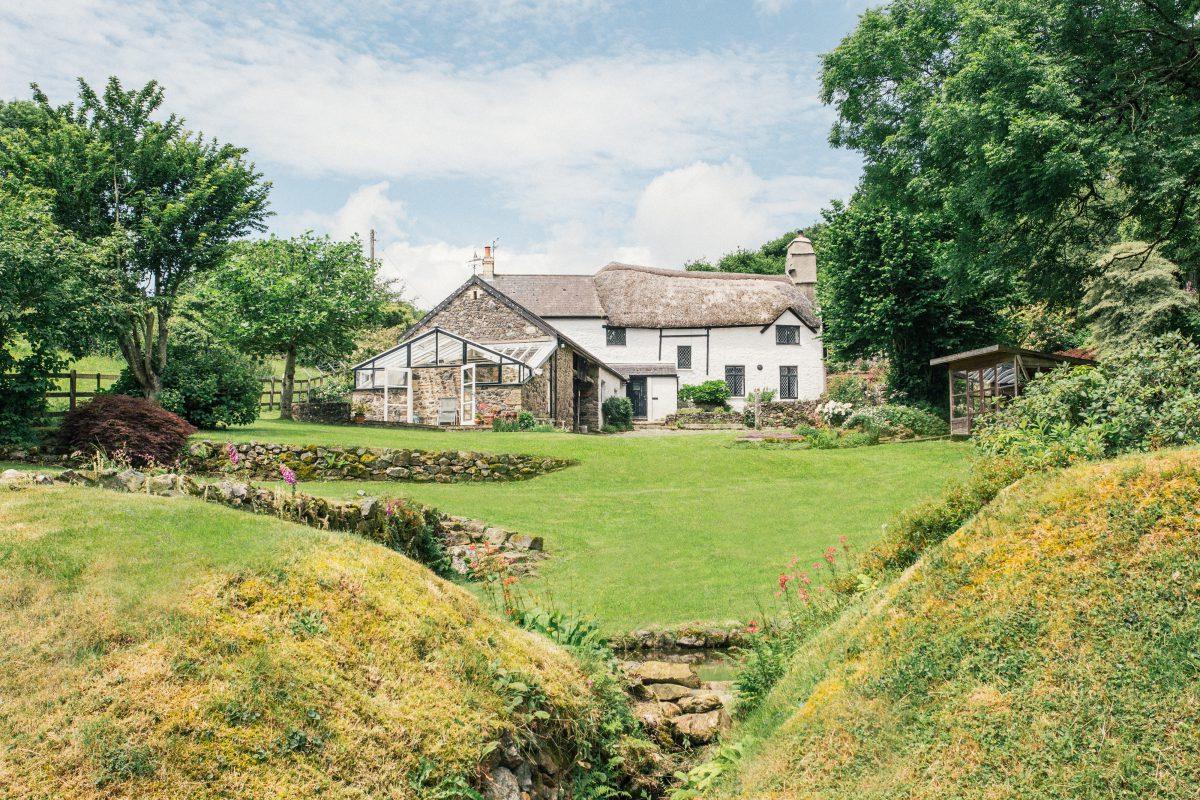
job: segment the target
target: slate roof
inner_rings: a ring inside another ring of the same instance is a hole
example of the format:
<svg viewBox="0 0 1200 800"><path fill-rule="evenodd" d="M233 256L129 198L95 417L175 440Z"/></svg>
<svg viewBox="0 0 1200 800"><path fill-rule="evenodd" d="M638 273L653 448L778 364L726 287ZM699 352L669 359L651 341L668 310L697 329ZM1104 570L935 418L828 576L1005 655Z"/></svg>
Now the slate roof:
<svg viewBox="0 0 1200 800"><path fill-rule="evenodd" d="M605 315L596 290L593 275L569 275L529 274L513 275L499 274L490 282L498 289L540 317L601 317Z"/></svg>

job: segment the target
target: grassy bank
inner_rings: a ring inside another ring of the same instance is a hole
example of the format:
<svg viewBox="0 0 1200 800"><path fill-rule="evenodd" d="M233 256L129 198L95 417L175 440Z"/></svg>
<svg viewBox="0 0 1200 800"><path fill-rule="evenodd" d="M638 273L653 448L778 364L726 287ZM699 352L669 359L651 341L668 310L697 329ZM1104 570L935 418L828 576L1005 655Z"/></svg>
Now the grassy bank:
<svg viewBox="0 0 1200 800"><path fill-rule="evenodd" d="M875 540L890 514L938 491L944 482L965 470L967 446L945 441L826 451L756 451L731 446L736 432L712 432L598 437L553 433L451 432L328 426L260 420L257 424L208 436L232 440L535 453L579 460L580 465L529 481L501 484L305 483L304 491L331 497L351 497L357 492L410 497L450 513L470 516L544 538L551 555L530 587L573 613L595 617L610 632L642 626L752 618L770 601L776 575L794 555L811 562L843 536L860 550Z"/></svg>
<svg viewBox="0 0 1200 800"><path fill-rule="evenodd" d="M566 744L598 724L597 707L575 662L539 637L518 631L482 610L469 594L391 551L354 536L327 533L190 499L119 494L96 489L56 486L0 492L0 784L3 796L100 798L432 796L467 781L478 786L478 765L503 736L528 737L533 729Z"/></svg>
<svg viewBox="0 0 1200 800"><path fill-rule="evenodd" d="M891 585L858 600L839 621L803 648L764 706L731 736L744 741L742 762L725 777L725 797L894 798L1194 798L1200 785L1200 660L1195 647L1200 638L1200 537L1195 510L1200 499L1200 454L1190 451L1135 457L1026 478Z"/></svg>

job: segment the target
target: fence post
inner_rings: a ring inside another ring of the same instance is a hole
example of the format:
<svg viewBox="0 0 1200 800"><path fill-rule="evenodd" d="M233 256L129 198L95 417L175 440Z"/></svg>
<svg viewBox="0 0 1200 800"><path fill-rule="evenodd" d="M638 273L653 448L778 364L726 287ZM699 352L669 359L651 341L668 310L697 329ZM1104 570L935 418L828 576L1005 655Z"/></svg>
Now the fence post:
<svg viewBox="0 0 1200 800"><path fill-rule="evenodd" d="M271 385L269 398L268 411L274 411L275 395L276 379L273 375L271 378Z"/></svg>
<svg viewBox="0 0 1200 800"><path fill-rule="evenodd" d="M74 410L76 406L77 382L77 370L72 369L69 376L69 409Z"/></svg>
<svg viewBox="0 0 1200 800"><path fill-rule="evenodd" d="M101 391L102 386L101 385L102 373L97 372L95 378L96 376L96 390L97 392Z"/></svg>

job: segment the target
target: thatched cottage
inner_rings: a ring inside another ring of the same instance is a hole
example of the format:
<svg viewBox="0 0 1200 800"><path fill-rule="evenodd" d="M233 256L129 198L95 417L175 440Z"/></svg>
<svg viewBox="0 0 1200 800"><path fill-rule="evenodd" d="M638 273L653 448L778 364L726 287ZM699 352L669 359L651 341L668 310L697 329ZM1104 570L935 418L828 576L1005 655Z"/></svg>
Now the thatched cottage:
<svg viewBox="0 0 1200 800"><path fill-rule="evenodd" d="M635 418L656 421L676 411L678 387L714 379L726 381L734 407L742 406L748 393L770 389L779 400L816 399L825 389L819 318L814 307L816 267L811 241L800 235L789 246L785 274L775 276L679 271L612 262L593 275L498 274L490 248L486 248L479 272L425 316L399 345L356 366L356 402L368 405L372 418L462 424L486 420L498 412L527 410L567 428L600 426L600 404L611 395L625 394L633 403Z"/></svg>

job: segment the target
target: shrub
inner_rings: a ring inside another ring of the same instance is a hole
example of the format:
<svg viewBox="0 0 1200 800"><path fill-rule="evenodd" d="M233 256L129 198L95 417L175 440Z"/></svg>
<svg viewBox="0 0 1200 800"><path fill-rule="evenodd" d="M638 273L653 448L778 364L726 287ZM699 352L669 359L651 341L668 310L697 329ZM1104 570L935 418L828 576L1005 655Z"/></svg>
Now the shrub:
<svg viewBox="0 0 1200 800"><path fill-rule="evenodd" d="M171 340L167 365L162 376L162 388L158 400L164 408L181 416L200 429L251 423L256 419L262 387L251 362L225 345L194 330L185 329ZM141 393L127 366L110 390L114 394L136 395Z"/></svg>
<svg viewBox="0 0 1200 800"><path fill-rule="evenodd" d="M517 425L519 430L525 431L533 429L537 423L534 416L530 411L521 411L517 417Z"/></svg>
<svg viewBox="0 0 1200 800"><path fill-rule="evenodd" d="M144 398L116 395L99 395L87 403L78 406L67 414L59 430L59 437L63 444L78 450L98 450L111 457L124 456L137 465L172 463L179 457L187 443L187 439L196 429L181 417Z"/></svg>
<svg viewBox="0 0 1200 800"><path fill-rule="evenodd" d="M829 376L826 394L828 400L849 404L853 406L863 405L867 402L868 386L866 379L861 376L852 374Z"/></svg>
<svg viewBox="0 0 1200 800"><path fill-rule="evenodd" d="M319 403L344 401L353 391L353 382L348 376L338 375L327 378L307 392L306 402Z"/></svg>
<svg viewBox="0 0 1200 800"><path fill-rule="evenodd" d="M602 412L605 430L612 429L620 431L631 430L633 426L633 407L631 402L627 397L615 396L605 400L602 405Z"/></svg>
<svg viewBox="0 0 1200 800"><path fill-rule="evenodd" d="M1011 455L1039 464L1059 465L1082 459L1105 458L1129 452L1200 443L1200 348L1179 334L1169 334L1114 353L1094 367L1064 367L1030 381L1023 394L996 412L979 421L974 442L982 452L995 455Z"/></svg>
<svg viewBox="0 0 1200 800"><path fill-rule="evenodd" d="M875 429L885 436L932 436L945 435L949 433L948 423L940 417L920 408L903 405L890 404L859 409L850 415L842 425L846 428Z"/></svg>
<svg viewBox="0 0 1200 800"><path fill-rule="evenodd" d="M728 401L730 394L727 384L723 380L715 379L697 385L685 386L681 392L686 391L690 400L696 404L722 406Z"/></svg>
<svg viewBox="0 0 1200 800"><path fill-rule="evenodd" d="M830 400L816 408L817 412L826 423L832 425L836 425L841 424L844 420L850 416L853 411L852 406L846 403Z"/></svg>

